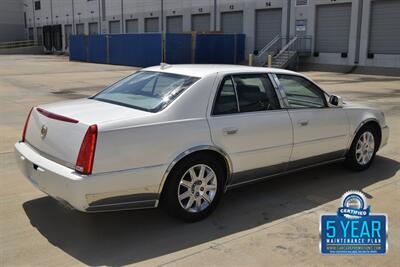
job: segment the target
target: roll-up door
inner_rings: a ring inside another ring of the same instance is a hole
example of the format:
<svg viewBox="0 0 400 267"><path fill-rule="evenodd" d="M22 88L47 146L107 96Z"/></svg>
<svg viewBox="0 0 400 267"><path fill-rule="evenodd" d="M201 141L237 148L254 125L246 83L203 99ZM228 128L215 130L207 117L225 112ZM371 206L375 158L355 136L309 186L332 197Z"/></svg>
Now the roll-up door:
<svg viewBox="0 0 400 267"><path fill-rule="evenodd" d="M69 39L71 34L72 36L72 25L70 24L67 24L65 25L64 26L65 43L65 48L67 49L69 46Z"/></svg>
<svg viewBox="0 0 400 267"><path fill-rule="evenodd" d="M85 34L84 28L84 24L82 23L78 23L80 24L76 24L76 34L78 35Z"/></svg>
<svg viewBox="0 0 400 267"><path fill-rule="evenodd" d="M388 0L390 1L373 1L371 4L370 30L369 43L369 53L384 54L400 54L400 1Z"/></svg>
<svg viewBox="0 0 400 267"><path fill-rule="evenodd" d="M138 19L128 19L130 20L126 20L126 33L137 33L139 31L138 28Z"/></svg>
<svg viewBox="0 0 400 267"><path fill-rule="evenodd" d="M315 51L319 52L334 53L347 53L348 49L351 15L351 3L347 4L318 5L316 11L316 22Z"/></svg>
<svg viewBox="0 0 400 267"><path fill-rule="evenodd" d="M278 9L271 9L257 10L256 13L256 46L255 44L256 49L261 49L271 41L278 35L281 34L282 22L282 9L280 8Z"/></svg>
<svg viewBox="0 0 400 267"><path fill-rule="evenodd" d="M34 40L34 28L30 27L28 30L28 40Z"/></svg>
<svg viewBox="0 0 400 267"><path fill-rule="evenodd" d="M210 31L210 18L211 20L210 14L195 14L193 15L192 16L192 31L201 32L206 32Z"/></svg>
<svg viewBox="0 0 400 267"><path fill-rule="evenodd" d="M183 32L183 17L181 16L171 16L167 17L167 32L174 33L179 33Z"/></svg>
<svg viewBox="0 0 400 267"><path fill-rule="evenodd" d="M42 27L38 27L37 30L37 44L39 45L43 45L43 34Z"/></svg>
<svg viewBox="0 0 400 267"><path fill-rule="evenodd" d="M109 33L112 34L120 34L120 21L118 20L114 21L110 21L109 24Z"/></svg>
<svg viewBox="0 0 400 267"><path fill-rule="evenodd" d="M89 23L89 34L91 35L98 34L98 23L96 22L91 22L93 23Z"/></svg>
<svg viewBox="0 0 400 267"><path fill-rule="evenodd" d="M225 12L221 13L221 30L225 33L242 33L243 31L243 12L241 11L237 11L235 12Z"/></svg>
<svg viewBox="0 0 400 267"><path fill-rule="evenodd" d="M159 19L157 18L145 18L145 32L159 32Z"/></svg>

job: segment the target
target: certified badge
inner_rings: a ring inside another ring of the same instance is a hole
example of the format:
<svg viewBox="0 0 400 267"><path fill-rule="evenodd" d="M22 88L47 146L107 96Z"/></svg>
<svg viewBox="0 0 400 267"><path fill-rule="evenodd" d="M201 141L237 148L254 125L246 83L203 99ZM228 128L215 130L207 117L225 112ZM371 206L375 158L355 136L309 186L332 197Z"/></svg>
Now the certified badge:
<svg viewBox="0 0 400 267"><path fill-rule="evenodd" d="M386 214L374 214L370 213L370 206L367 205L367 201L363 193L358 191L349 191L342 195L341 204L336 214L323 214L320 219L320 250L322 254L385 254L387 251L387 236L388 222Z"/></svg>

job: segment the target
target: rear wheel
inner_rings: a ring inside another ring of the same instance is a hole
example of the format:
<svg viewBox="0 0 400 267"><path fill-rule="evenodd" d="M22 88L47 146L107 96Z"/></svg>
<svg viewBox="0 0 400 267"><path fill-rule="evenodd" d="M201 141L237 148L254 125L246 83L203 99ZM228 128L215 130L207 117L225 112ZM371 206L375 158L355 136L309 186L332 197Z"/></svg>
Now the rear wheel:
<svg viewBox="0 0 400 267"><path fill-rule="evenodd" d="M223 191L224 183L224 170L219 161L201 154L198 154L185 159L177 165L169 175L161 204L164 206L169 214L177 218L188 222L192 222L200 220L208 216L216 207Z"/></svg>
<svg viewBox="0 0 400 267"><path fill-rule="evenodd" d="M359 130L354 139L350 149L346 157L346 161L345 162L346 166L352 169L357 170L363 170L368 168L372 163L375 157L378 147L378 135L377 130L373 127L367 125Z"/></svg>

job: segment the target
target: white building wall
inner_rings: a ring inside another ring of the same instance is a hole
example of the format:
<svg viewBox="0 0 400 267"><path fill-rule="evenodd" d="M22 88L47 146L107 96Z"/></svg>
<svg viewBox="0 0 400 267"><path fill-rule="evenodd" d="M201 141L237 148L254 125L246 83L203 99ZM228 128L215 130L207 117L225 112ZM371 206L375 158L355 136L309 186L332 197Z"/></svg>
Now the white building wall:
<svg viewBox="0 0 400 267"><path fill-rule="evenodd" d="M25 39L25 30L23 10L23 0L0 0L0 42L14 41L23 40Z"/></svg>
<svg viewBox="0 0 400 267"><path fill-rule="evenodd" d="M191 15L196 14L210 14L210 30L221 31L221 12L243 11L243 30L246 35L246 55L252 52L255 47L255 13L257 9L282 8L282 35L296 35L295 24L297 20L307 20L306 27L306 34L312 36L312 49L314 49L315 35L316 5L331 5L343 3L351 3L351 18L348 51L347 57L342 57L341 53L321 53L317 56L310 56L306 61L310 63L342 65L350 65L396 67L400 67L400 55L377 55L372 59L367 58L369 31L369 23L371 0L309 0L307 5L301 6L296 6L296 0L216 0L216 15L214 19L214 0L164 0L164 8L163 17L161 21L161 0L105 0L105 10L106 18L102 18L103 0L41 0L42 10L32 12L32 0L24 0L25 4L24 10L27 14L28 27L35 27L52 24L70 24L74 21L74 32L76 23L85 23L85 33L88 33L88 22L98 22L102 33L109 33L109 20L120 20L121 33L125 31L125 19L138 19L139 32L144 32L144 24L145 18L158 17L160 31L163 25L166 30L166 16L183 15L183 32L189 32L191 28ZM362 3L362 19L359 48L357 42L359 7ZM74 3L74 11L72 15L72 3ZM52 1L53 13L50 9ZM357 54L359 59L357 64Z"/></svg>

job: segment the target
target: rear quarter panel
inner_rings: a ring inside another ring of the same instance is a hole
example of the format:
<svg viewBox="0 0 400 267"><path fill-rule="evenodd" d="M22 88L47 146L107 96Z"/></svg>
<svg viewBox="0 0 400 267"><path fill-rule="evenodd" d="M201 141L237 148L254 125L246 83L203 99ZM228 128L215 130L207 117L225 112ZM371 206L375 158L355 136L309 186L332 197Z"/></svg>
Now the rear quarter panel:
<svg viewBox="0 0 400 267"><path fill-rule="evenodd" d="M214 86L215 74L203 78L198 81L190 88L181 94L175 101L162 111L153 114L144 118L138 118L130 120L116 121L104 123L99 125L99 132L94 163L94 173L108 172L165 165L165 170L173 160L179 155L189 149L201 145L211 145L210 131L206 117L206 113L210 94ZM156 178L161 180L163 174Z"/></svg>

